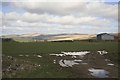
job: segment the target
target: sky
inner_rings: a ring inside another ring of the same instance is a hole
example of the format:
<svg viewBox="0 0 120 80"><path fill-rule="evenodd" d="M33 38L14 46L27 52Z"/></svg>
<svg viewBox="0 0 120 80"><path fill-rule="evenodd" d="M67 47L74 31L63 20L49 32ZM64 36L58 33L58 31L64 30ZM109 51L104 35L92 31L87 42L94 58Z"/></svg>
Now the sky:
<svg viewBox="0 0 120 80"><path fill-rule="evenodd" d="M5 0L0 2L1 7L0 16L0 31L1 29L0 35L19 34L30 34L34 33L47 34L61 34L65 33L70 34L74 33L87 34L91 34L106 33L104 32L111 33L118 32L118 0L114 0L112 3L113 0L92 0L94 1L88 0L59 0L61 1L55 0L50 1L46 0L20 0Z"/></svg>

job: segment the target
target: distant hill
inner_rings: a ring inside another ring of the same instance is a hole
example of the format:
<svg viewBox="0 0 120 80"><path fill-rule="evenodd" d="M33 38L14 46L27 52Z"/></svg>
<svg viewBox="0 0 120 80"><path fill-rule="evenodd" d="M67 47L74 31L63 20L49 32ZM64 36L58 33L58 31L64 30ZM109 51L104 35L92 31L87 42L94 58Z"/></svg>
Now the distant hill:
<svg viewBox="0 0 120 80"><path fill-rule="evenodd" d="M52 41L57 41L70 40L81 40L92 39L96 37L96 35L82 34L75 34L77 33L71 34L41 34L36 33L32 34L28 34L14 35L8 35L4 36L6 35L2 36L2 38L11 38L16 41L22 42L26 42L39 41L45 41L43 40Z"/></svg>
<svg viewBox="0 0 120 80"><path fill-rule="evenodd" d="M80 40L85 40L96 39L97 34L80 34L76 33L70 34L44 34L34 33L32 34L28 34L14 35L3 35L2 38L11 38L15 41L23 42L27 42L40 41L68 41L71 40L69 41ZM107 33L113 35L119 38L120 40L120 33Z"/></svg>

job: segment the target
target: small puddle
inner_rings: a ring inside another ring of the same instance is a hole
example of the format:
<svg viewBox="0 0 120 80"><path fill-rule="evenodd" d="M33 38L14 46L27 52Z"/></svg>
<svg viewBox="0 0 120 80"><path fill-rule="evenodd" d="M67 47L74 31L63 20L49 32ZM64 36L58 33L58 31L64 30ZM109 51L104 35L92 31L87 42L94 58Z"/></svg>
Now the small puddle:
<svg viewBox="0 0 120 80"><path fill-rule="evenodd" d="M59 62L60 66L65 67L72 67L73 65L80 64L78 63L73 60L60 60Z"/></svg>
<svg viewBox="0 0 120 80"><path fill-rule="evenodd" d="M56 64L56 60L53 60L53 63Z"/></svg>
<svg viewBox="0 0 120 80"><path fill-rule="evenodd" d="M40 55L36 55L34 54L33 56L40 58L43 56Z"/></svg>
<svg viewBox="0 0 120 80"><path fill-rule="evenodd" d="M82 62L82 60L74 60L74 62Z"/></svg>
<svg viewBox="0 0 120 80"><path fill-rule="evenodd" d="M26 56L24 57L29 57L29 55L24 55L20 54L19 56L21 57Z"/></svg>
<svg viewBox="0 0 120 80"><path fill-rule="evenodd" d="M18 56L22 56L24 55L20 55Z"/></svg>
<svg viewBox="0 0 120 80"><path fill-rule="evenodd" d="M37 57L41 58L42 56L41 55L37 55Z"/></svg>
<svg viewBox="0 0 120 80"><path fill-rule="evenodd" d="M20 54L20 55L17 56L24 57L22 56L28 57L31 55L24 55ZM32 55L35 56L39 58L43 57L40 55L34 55L36 54Z"/></svg>
<svg viewBox="0 0 120 80"><path fill-rule="evenodd" d="M101 55L103 55L108 53L109 52L102 50L104 51L96 51Z"/></svg>
<svg viewBox="0 0 120 80"><path fill-rule="evenodd" d="M106 64L109 66L114 66L114 64L110 63Z"/></svg>
<svg viewBox="0 0 120 80"><path fill-rule="evenodd" d="M71 58L77 58L77 56L71 56Z"/></svg>
<svg viewBox="0 0 120 80"><path fill-rule="evenodd" d="M56 56L61 56L61 57L66 55L62 54L51 54L49 55Z"/></svg>
<svg viewBox="0 0 120 80"><path fill-rule="evenodd" d="M92 68L87 70L91 72L90 74L95 77L98 78L106 78L110 76L108 76L109 72L104 70L105 69L96 69Z"/></svg>
<svg viewBox="0 0 120 80"><path fill-rule="evenodd" d="M27 57L29 57L29 55L24 55Z"/></svg>

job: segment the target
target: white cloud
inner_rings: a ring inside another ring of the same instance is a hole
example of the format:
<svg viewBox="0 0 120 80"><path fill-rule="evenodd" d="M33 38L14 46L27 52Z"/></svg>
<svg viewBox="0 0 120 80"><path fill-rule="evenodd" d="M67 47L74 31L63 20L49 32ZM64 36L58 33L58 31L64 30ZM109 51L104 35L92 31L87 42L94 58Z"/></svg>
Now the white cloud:
<svg viewBox="0 0 120 80"><path fill-rule="evenodd" d="M97 17L89 16L80 17L80 16L77 17L73 15L60 16L56 16L48 14L42 14L28 13L28 12L21 15L17 14L19 13L12 12L10 13L6 13L4 18L5 18L4 22L7 24L17 26L38 26L42 25L39 23L53 24L68 25L83 25L98 26L109 26L111 22L110 20L106 19L98 19ZM10 23L14 22L13 23L13 24ZM49 26L51 26L50 24Z"/></svg>
<svg viewBox="0 0 120 80"><path fill-rule="evenodd" d="M117 19L118 15L118 5L110 5L100 2L102 3L98 2L93 2L87 5L86 13L90 14L94 16L98 16L102 17L109 18Z"/></svg>
<svg viewBox="0 0 120 80"><path fill-rule="evenodd" d="M7 13L3 15L3 19L10 20L18 20L20 17L20 15L15 12L9 12L11 13Z"/></svg>
<svg viewBox="0 0 120 80"><path fill-rule="evenodd" d="M19 10L24 9L27 11L24 13L17 13L16 11L3 14L4 13L0 13L0 16L3 15L3 26L5 26L4 31L5 33L9 32L16 33L17 31L22 33L23 32L31 32L50 33L66 33L71 31L71 33L84 32L82 33L87 32L92 33L96 32L106 31L110 32L111 31L109 30L114 31L117 29L117 18L118 16L117 5L109 5L102 2L11 2L9 6L11 6ZM99 0L95 0L97 1Z"/></svg>
<svg viewBox="0 0 120 80"><path fill-rule="evenodd" d="M81 16L84 15L88 15L102 17L117 19L118 12L117 10L118 6L116 5L112 5L106 4L103 2L89 2L91 1L86 2L76 1L78 2L72 1L74 2L15 2L11 4L17 7L22 8L23 8L29 12L34 13L42 14L43 13L47 13L57 15L68 15L72 14ZM98 1L100 0L95 0Z"/></svg>

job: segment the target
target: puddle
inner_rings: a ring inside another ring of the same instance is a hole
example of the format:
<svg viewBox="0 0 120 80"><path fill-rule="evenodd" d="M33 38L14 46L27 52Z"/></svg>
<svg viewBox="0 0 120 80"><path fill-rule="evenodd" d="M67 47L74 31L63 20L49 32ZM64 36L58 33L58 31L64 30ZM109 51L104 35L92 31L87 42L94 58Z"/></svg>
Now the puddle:
<svg viewBox="0 0 120 80"><path fill-rule="evenodd" d="M27 57L29 57L29 55L24 55Z"/></svg>
<svg viewBox="0 0 120 80"><path fill-rule="evenodd" d="M18 56L22 56L24 55L20 55Z"/></svg>
<svg viewBox="0 0 120 80"><path fill-rule="evenodd" d="M73 60L76 62L82 62L82 60Z"/></svg>
<svg viewBox="0 0 120 80"><path fill-rule="evenodd" d="M71 56L71 58L77 58L77 56Z"/></svg>
<svg viewBox="0 0 120 80"><path fill-rule="evenodd" d="M41 58L43 56L37 55L37 57Z"/></svg>
<svg viewBox="0 0 120 80"><path fill-rule="evenodd" d="M72 56L72 58L77 58L77 56L81 56L82 57L88 53L90 53L90 51L82 51L78 52L60 52L63 54L51 54L49 55L58 56L62 56L60 57L65 56Z"/></svg>
<svg viewBox="0 0 120 80"><path fill-rule="evenodd" d="M104 70L105 69L96 69L92 68L87 70L91 72L90 74L95 77L98 78L106 78L110 76L108 76L109 72Z"/></svg>
<svg viewBox="0 0 120 80"><path fill-rule="evenodd" d="M53 63L56 64L56 60L53 60Z"/></svg>
<svg viewBox="0 0 120 80"><path fill-rule="evenodd" d="M82 51L78 52L60 52L63 53L65 55L70 55L75 57L76 56L81 56L82 57L88 53L90 53L90 51Z"/></svg>
<svg viewBox="0 0 120 80"><path fill-rule="evenodd" d="M103 55L108 53L109 52L102 50L104 51L96 51L101 55Z"/></svg>
<svg viewBox="0 0 120 80"><path fill-rule="evenodd" d="M23 57L21 56L29 57L31 55L23 55L21 54L18 56ZM43 56L39 55L34 55L32 56L36 56L40 58Z"/></svg>
<svg viewBox="0 0 120 80"><path fill-rule="evenodd" d="M39 64L38 66L40 67L42 65Z"/></svg>
<svg viewBox="0 0 120 80"><path fill-rule="evenodd" d="M114 66L114 64L110 63L106 64L109 66Z"/></svg>
<svg viewBox="0 0 120 80"><path fill-rule="evenodd" d="M24 55L21 54L18 56L23 57L21 56L29 57L29 55Z"/></svg>
<svg viewBox="0 0 120 80"><path fill-rule="evenodd" d="M89 63L82 63L82 60L60 60L59 63L60 66L65 67L73 67L73 65L77 65L80 64L85 65Z"/></svg>
<svg viewBox="0 0 120 80"><path fill-rule="evenodd" d="M51 54L49 55L57 56L61 56L61 57L66 55L62 54Z"/></svg>
<svg viewBox="0 0 120 80"><path fill-rule="evenodd" d="M60 60L59 62L60 66L65 67L72 67L72 66L80 63L76 62L77 60L76 61L72 60Z"/></svg>

